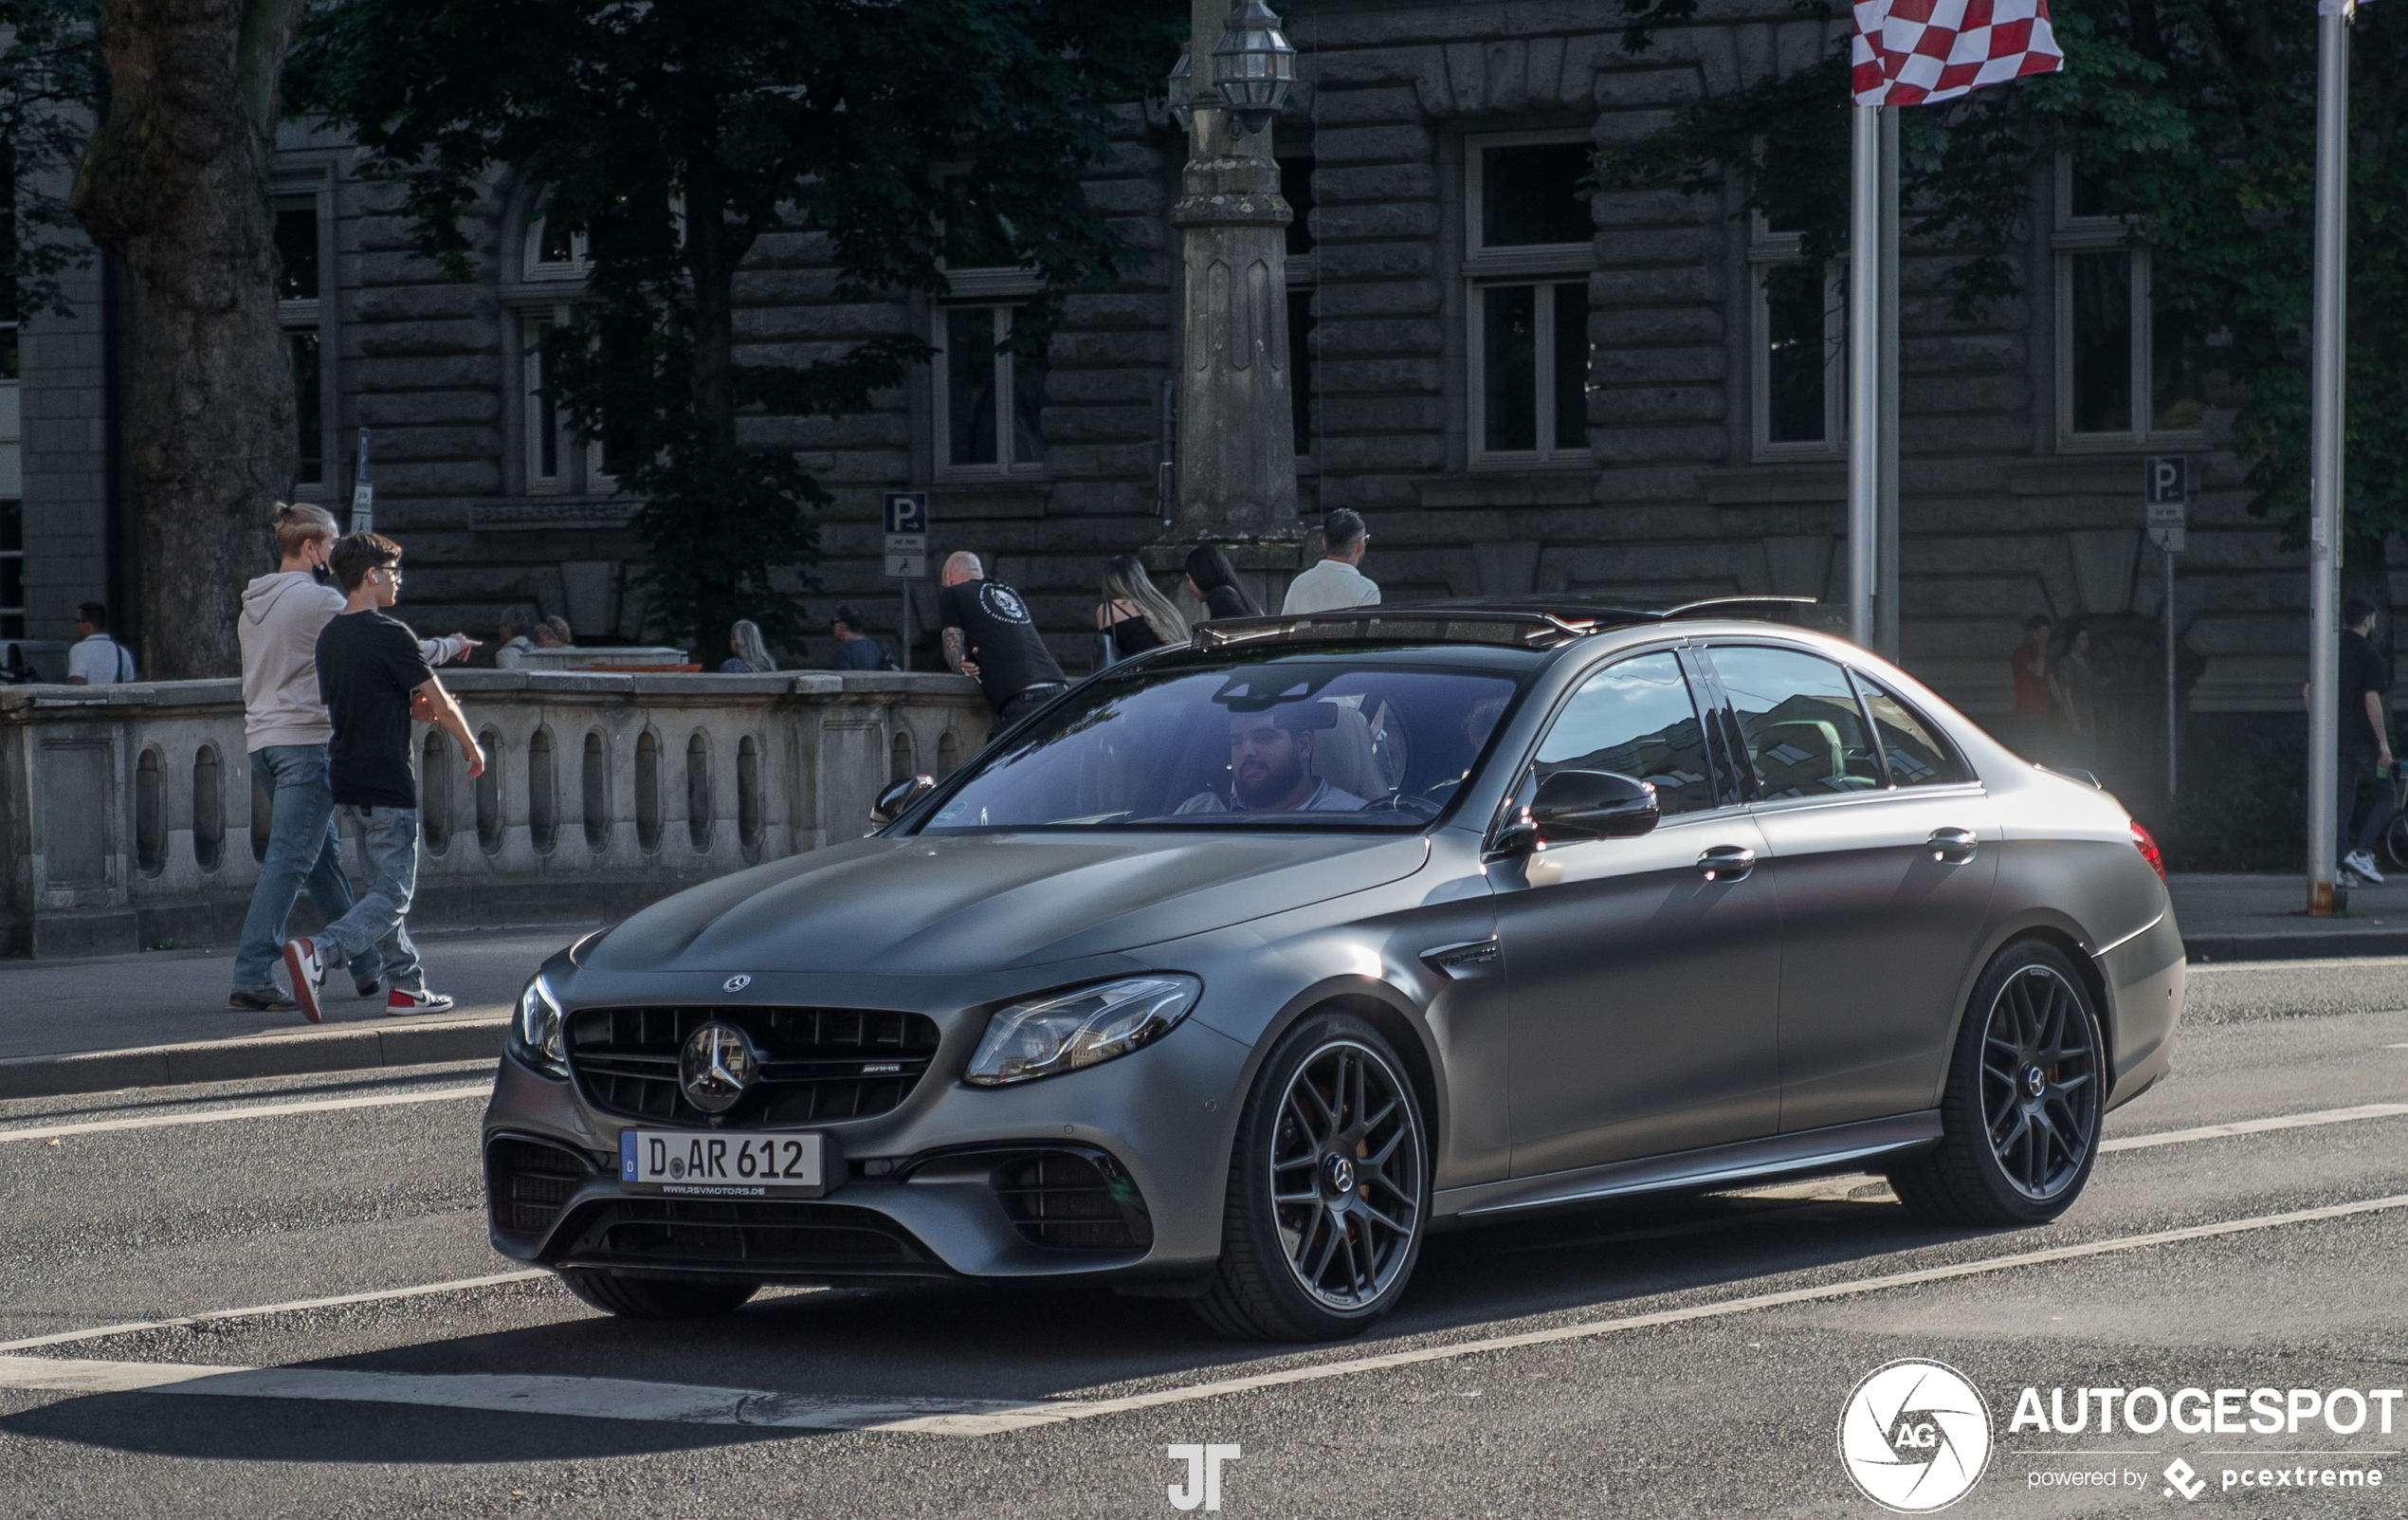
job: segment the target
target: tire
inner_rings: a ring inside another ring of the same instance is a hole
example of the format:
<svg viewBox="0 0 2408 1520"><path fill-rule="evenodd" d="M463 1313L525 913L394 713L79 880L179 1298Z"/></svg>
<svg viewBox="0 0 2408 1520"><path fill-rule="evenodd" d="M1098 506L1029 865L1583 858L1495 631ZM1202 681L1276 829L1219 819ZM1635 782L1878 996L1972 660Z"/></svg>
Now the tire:
<svg viewBox="0 0 2408 1520"><path fill-rule="evenodd" d="M722 1316L735 1310L757 1292L759 1284L701 1281L589 1270L569 1270L558 1273L567 1287L581 1302L619 1317L651 1320L685 1320Z"/></svg>
<svg viewBox="0 0 2408 1520"><path fill-rule="evenodd" d="M2385 829L2382 840L2383 852L2394 868L2408 871L2408 812L2395 816Z"/></svg>
<svg viewBox="0 0 2408 1520"><path fill-rule="evenodd" d="M1974 990L1959 1033L1942 1105L1943 1136L1935 1147L1888 1172L1893 1189L1909 1209L1927 1219L1953 1226L2018 1227L2045 1223L2060 1216L2078 1198L2095 1163L2109 1066L2100 1019L2083 980L2066 953L2047 942L2026 941L2008 946L1991 962Z"/></svg>
<svg viewBox="0 0 2408 1520"><path fill-rule="evenodd" d="M1357 1335L1394 1307L1413 1274L1428 1226L1431 1168L1428 1130L1405 1065L1377 1030L1351 1015L1328 1014L1307 1017L1282 1038L1258 1073L1240 1123L1228 1184L1222 1254L1210 1287L1192 1306L1212 1330L1232 1339L1305 1342Z"/></svg>

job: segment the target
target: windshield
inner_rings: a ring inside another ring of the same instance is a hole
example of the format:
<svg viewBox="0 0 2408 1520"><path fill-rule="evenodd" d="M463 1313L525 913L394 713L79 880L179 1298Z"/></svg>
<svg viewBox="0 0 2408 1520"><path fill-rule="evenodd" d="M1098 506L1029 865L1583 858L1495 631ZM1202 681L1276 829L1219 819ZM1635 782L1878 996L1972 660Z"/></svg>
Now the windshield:
<svg viewBox="0 0 2408 1520"><path fill-rule="evenodd" d="M1312 828L1415 830L1435 816L1473 768L1519 685L1511 676L1338 656L1144 670L1098 682L1000 749L988 753L924 827L923 833L1043 828Z"/></svg>

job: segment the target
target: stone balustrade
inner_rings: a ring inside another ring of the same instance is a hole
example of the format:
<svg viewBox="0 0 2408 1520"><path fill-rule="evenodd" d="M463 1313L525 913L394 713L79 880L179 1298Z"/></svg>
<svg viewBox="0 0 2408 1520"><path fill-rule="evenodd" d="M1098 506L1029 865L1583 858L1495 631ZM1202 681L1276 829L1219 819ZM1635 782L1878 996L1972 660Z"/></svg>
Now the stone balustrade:
<svg viewBox="0 0 2408 1520"><path fill-rule="evenodd" d="M413 922L496 925L617 916L703 879L863 833L874 795L892 778L920 771L945 776L982 746L990 714L973 681L953 674L797 672L741 675L452 670L444 674L488 755L485 774L472 780L452 740L425 724L412 730L422 795L422 857ZM246 755L240 683L225 680L87 687L31 686L0 689L0 951L43 956L111 953L177 943L232 943L267 843L271 797ZM317 923L305 893L293 922L301 933Z"/></svg>

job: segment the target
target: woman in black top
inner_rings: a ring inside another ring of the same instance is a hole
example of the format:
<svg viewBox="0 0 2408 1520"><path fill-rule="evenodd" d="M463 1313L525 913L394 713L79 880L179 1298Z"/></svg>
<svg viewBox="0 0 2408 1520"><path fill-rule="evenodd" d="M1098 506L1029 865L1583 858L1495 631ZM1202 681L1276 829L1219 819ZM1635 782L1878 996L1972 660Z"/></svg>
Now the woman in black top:
<svg viewBox="0 0 2408 1520"><path fill-rule="evenodd" d="M1171 643L1184 643L1189 636L1184 618L1152 582L1138 558L1123 554L1107 560L1102 590L1103 599L1096 612L1097 630L1112 638L1115 658L1124 658Z"/></svg>
<svg viewBox="0 0 2408 1520"><path fill-rule="evenodd" d="M1200 543L1186 557L1185 567L1190 594L1205 606L1206 620L1262 615L1258 608L1237 581L1232 565L1221 547Z"/></svg>

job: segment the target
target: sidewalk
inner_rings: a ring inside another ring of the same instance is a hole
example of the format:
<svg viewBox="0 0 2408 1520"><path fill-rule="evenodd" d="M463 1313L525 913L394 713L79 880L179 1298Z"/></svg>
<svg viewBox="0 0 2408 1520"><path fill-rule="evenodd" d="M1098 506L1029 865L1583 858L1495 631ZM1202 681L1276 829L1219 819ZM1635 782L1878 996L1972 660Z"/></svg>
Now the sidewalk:
<svg viewBox="0 0 2408 1520"><path fill-rule="evenodd" d="M2350 888L2346 914L2324 919L2307 917L2305 875L2172 875L2168 881L2188 956L2192 962L2284 960L2408 954L2408 871L2392 874L2384 886Z"/></svg>
<svg viewBox="0 0 2408 1520"><path fill-rule="evenodd" d="M431 932L416 935L432 987L458 999L454 1011L441 1016L387 1016L383 998L358 999L339 968L329 978L322 1025L309 1025L297 1014L254 1014L228 1006L232 952L227 948L55 961L0 960L0 1099L494 1057L519 992L539 962L594 925Z"/></svg>

